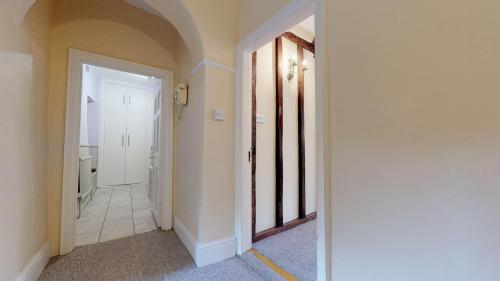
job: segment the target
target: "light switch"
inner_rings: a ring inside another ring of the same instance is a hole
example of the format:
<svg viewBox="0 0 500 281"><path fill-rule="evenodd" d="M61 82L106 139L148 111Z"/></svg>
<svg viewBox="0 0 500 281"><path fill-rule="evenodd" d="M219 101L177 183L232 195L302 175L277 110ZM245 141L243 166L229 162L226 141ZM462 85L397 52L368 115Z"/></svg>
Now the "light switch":
<svg viewBox="0 0 500 281"><path fill-rule="evenodd" d="M257 114L256 117L256 123L261 123L261 124L265 123L265 116L261 114Z"/></svg>
<svg viewBox="0 0 500 281"><path fill-rule="evenodd" d="M224 121L225 116L224 115L224 111L222 110L213 110L212 115L213 119L219 121Z"/></svg>

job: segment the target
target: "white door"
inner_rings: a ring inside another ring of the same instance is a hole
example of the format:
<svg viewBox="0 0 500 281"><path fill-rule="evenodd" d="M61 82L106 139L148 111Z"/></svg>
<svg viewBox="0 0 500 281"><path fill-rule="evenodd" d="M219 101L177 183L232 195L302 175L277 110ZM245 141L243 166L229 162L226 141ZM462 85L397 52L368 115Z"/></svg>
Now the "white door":
<svg viewBox="0 0 500 281"><path fill-rule="evenodd" d="M154 105L154 114L153 137L153 153L151 161L153 166L152 173L151 199L153 207L153 213L156 221L160 221L161 207L162 198L161 189L161 181L159 169L160 165L160 142L161 106L161 91L155 96Z"/></svg>
<svg viewBox="0 0 500 281"><path fill-rule="evenodd" d="M126 184L137 183L143 183L145 182L147 158L147 134L147 119L146 110L148 91L140 88L128 87L127 114L126 164Z"/></svg>
<svg viewBox="0 0 500 281"><path fill-rule="evenodd" d="M104 87L104 105L105 103L103 114L104 124L103 128L102 159L102 185L119 185L125 183L125 170L126 156L125 151L126 115L126 107L127 87L118 84L108 83Z"/></svg>

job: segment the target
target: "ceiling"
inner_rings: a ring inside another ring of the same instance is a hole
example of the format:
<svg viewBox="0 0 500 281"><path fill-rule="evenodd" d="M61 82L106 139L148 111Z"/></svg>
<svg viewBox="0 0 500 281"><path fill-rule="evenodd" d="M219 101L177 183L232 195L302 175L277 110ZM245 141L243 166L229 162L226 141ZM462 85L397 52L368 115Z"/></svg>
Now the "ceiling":
<svg viewBox="0 0 500 281"><path fill-rule="evenodd" d="M315 19L314 15L308 18L297 25L312 33L313 35L315 32Z"/></svg>
<svg viewBox="0 0 500 281"><path fill-rule="evenodd" d="M150 6L142 0L125 0L127 3L152 14L162 17L162 15L156 10Z"/></svg>

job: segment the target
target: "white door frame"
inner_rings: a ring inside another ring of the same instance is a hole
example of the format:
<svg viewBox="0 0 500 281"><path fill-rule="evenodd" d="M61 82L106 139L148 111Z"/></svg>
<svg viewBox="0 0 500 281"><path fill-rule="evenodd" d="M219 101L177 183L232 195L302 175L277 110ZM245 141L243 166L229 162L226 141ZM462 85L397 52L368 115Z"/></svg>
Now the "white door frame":
<svg viewBox="0 0 500 281"><path fill-rule="evenodd" d="M167 230L172 228L172 180L173 158L173 120L174 110L173 103L174 73L170 71L91 53L70 48L69 55L66 109L65 133L63 179L61 222L60 254L64 255L72 251L75 246L75 232L77 201L77 195L80 136L80 127L82 80L82 70L83 64L87 64L154 77L162 80L162 107L163 113L161 123L162 136L161 141L161 153L160 166L163 171L161 181L163 187L162 204L162 217L159 222L161 228Z"/></svg>
<svg viewBox="0 0 500 281"><path fill-rule="evenodd" d="M311 15L315 14L316 57L315 61L316 73L316 131L317 141L316 145L317 165L317 233L318 238L317 249L317 271L318 280L331 280L331 203L330 196L329 175L324 173L329 166L329 157L323 157L329 150L328 133L328 97L325 61L327 51L325 47L326 21L325 15L327 0L293 0L269 20L246 38L240 42L237 48L237 62L235 108L236 116L235 156L236 222L237 254L240 255L252 248L252 240L251 169L248 159L248 153L251 147L251 62L252 52L263 46Z"/></svg>

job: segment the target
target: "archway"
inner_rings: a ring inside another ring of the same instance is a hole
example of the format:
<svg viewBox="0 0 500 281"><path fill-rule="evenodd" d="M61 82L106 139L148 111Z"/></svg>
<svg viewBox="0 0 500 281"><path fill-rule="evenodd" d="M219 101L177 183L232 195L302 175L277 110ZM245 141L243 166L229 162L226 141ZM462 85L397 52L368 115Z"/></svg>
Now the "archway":
<svg viewBox="0 0 500 281"><path fill-rule="evenodd" d="M63 125L58 127L53 137L49 139L49 155L53 155L53 150L58 154L57 159L49 159L47 168L48 176L49 196L54 197L54 204L49 204L49 238L52 242L52 255L59 254L60 236L59 237L60 225L59 216L61 208L61 186L63 185L61 176L63 165L62 163L63 159L62 155L64 139L63 136ZM152 1L151 5L168 21L174 26L173 30L177 29L188 50L190 59L187 68L192 68L191 62L195 62L203 57L203 48L201 38L190 12L183 3L176 1ZM118 23L123 24L119 14L114 14L110 16L105 13L111 9L103 9L100 13L87 15L87 19L100 20L104 19ZM58 21L52 20L52 25L65 24L69 22L75 22L81 19L85 19L85 15L80 18L63 18ZM30 1L30 5L26 4L24 16L31 12L30 9L34 7L42 0ZM72 1L63 2L55 1L55 10L61 7L57 5L67 4ZM110 1L91 1L101 5L105 2L109 5ZM61 119L61 114L55 114L54 119ZM111 0L111 3L116 2L124 3L118 0ZM133 28L138 29L135 25L127 24ZM89 1L85 1L83 5L91 3ZM49 129L51 123L49 117ZM161 45L163 42L157 42ZM145 34L151 36L151 34Z"/></svg>

